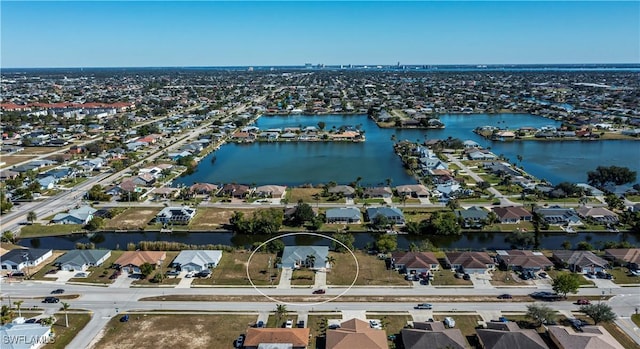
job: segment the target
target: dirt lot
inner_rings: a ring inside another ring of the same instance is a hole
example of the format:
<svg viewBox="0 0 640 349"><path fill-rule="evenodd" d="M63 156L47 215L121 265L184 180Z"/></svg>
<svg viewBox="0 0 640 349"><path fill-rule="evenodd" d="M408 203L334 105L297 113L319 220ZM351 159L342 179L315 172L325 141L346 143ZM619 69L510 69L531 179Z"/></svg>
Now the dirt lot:
<svg viewBox="0 0 640 349"><path fill-rule="evenodd" d="M398 272L386 270L386 266L384 261L377 258L377 256L368 255L356 250L355 254L358 261L359 269L359 275L355 285L411 285ZM353 257L350 253L336 253L332 252L329 254L335 258L335 263L327 275L327 283L330 285L350 285L353 281L356 269Z"/></svg>
<svg viewBox="0 0 640 349"><path fill-rule="evenodd" d="M194 230L204 230L221 228L223 224L228 224L230 219L234 213L236 211L244 212L245 216L249 216L255 210L251 209L246 210L235 210L220 208L198 208L196 215L190 224L189 227Z"/></svg>
<svg viewBox="0 0 640 349"><path fill-rule="evenodd" d="M6 163L4 165L0 166L0 167L4 168L5 167L10 167L18 163L19 163L33 159L36 156L18 155L6 155L8 156L3 155L1 161Z"/></svg>
<svg viewBox="0 0 640 349"><path fill-rule="evenodd" d="M95 349L125 349L129 348L142 349L171 348L232 348L235 340L240 334L246 331L247 325L256 321L257 316L245 315L232 315L184 314L168 315L142 314L143 315L131 314L128 322L119 322L120 316L114 317L105 327L103 338L96 344Z"/></svg>
<svg viewBox="0 0 640 349"><path fill-rule="evenodd" d="M241 251L227 252L223 253L222 259L218 265L213 271L211 278L203 279L195 279L191 285L250 285L246 273L247 262L251 253L243 250ZM278 270L274 268L268 269L269 259L275 263L276 254L256 253L253 257L249 266L249 270L253 283L257 285L270 285L270 275L276 275ZM274 276L274 283L278 282L280 276Z"/></svg>
<svg viewBox="0 0 640 349"><path fill-rule="evenodd" d="M157 208L132 207L127 209L122 213L107 221L105 225L105 229L126 230L134 230L143 229L156 215L160 210Z"/></svg>

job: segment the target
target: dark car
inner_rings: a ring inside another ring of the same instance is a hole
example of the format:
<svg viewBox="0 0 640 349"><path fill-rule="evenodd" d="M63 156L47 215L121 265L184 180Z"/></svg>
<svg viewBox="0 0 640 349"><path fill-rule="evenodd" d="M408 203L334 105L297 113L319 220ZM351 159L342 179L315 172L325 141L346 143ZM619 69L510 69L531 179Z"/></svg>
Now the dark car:
<svg viewBox="0 0 640 349"><path fill-rule="evenodd" d="M508 294L502 294L497 297L499 299L512 299L512 295Z"/></svg>
<svg viewBox="0 0 640 349"><path fill-rule="evenodd" d="M265 326L265 325L264 321L258 321L255 326L255 327L260 328L264 328Z"/></svg>
<svg viewBox="0 0 640 349"><path fill-rule="evenodd" d="M463 276L463 280L469 280L471 279L470 275L465 273Z"/></svg>
<svg viewBox="0 0 640 349"><path fill-rule="evenodd" d="M58 303L60 301L59 298L55 297L45 297L43 301L43 303Z"/></svg>
<svg viewBox="0 0 640 349"><path fill-rule="evenodd" d="M416 309L424 309L431 310L432 308L432 304L426 303L420 303L413 308Z"/></svg>
<svg viewBox="0 0 640 349"><path fill-rule="evenodd" d="M126 314L122 316L119 321L122 322L128 322L129 318L129 316L130 315Z"/></svg>
<svg viewBox="0 0 640 349"><path fill-rule="evenodd" d="M577 305L589 305L592 303L587 299L578 299L576 302Z"/></svg>
<svg viewBox="0 0 640 349"><path fill-rule="evenodd" d="M311 293L316 294L324 294L327 292L323 289L318 289L316 290L315 290Z"/></svg>
<svg viewBox="0 0 640 349"><path fill-rule="evenodd" d="M23 272L14 272L9 276L14 277L24 277L25 275L25 273Z"/></svg>
<svg viewBox="0 0 640 349"><path fill-rule="evenodd" d="M177 276L181 273L179 271L175 270L171 270L167 272L167 276Z"/></svg>
<svg viewBox="0 0 640 349"><path fill-rule="evenodd" d="M51 290L51 294L63 294L65 292L64 289L56 289L52 291Z"/></svg>
<svg viewBox="0 0 640 349"><path fill-rule="evenodd" d="M24 322L27 323L36 323L37 319L35 318L31 318L29 319L28 319Z"/></svg>

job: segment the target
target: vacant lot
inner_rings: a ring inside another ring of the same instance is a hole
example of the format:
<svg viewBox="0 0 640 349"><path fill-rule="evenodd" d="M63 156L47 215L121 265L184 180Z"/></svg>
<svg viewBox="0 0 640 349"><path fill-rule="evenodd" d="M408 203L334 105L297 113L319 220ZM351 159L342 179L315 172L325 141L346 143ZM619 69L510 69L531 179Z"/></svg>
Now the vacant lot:
<svg viewBox="0 0 640 349"><path fill-rule="evenodd" d="M148 207L149 208L141 207L132 207L125 210L125 211L111 219L107 220L104 228L108 230L110 229L117 230L143 230L147 225L156 215L161 209Z"/></svg>
<svg viewBox="0 0 640 349"><path fill-rule="evenodd" d="M516 285L523 286L532 284L532 282L524 280L518 277L516 273L512 271L494 270L492 273L492 277L491 284L495 286L512 286Z"/></svg>
<svg viewBox="0 0 640 349"><path fill-rule="evenodd" d="M205 208L198 208L196 215L189 225L190 229L195 230L202 230L219 229L224 225L229 223L229 219L231 218L235 211L243 212L247 216L251 215L254 209L240 210L242 209L233 209L215 208L207 207Z"/></svg>
<svg viewBox="0 0 640 349"><path fill-rule="evenodd" d="M206 279L194 279L191 285L250 285L246 273L247 263L250 255L249 251L240 250L232 252L224 252L220 262L213 272L211 277ZM279 278L277 269L273 268L273 263L275 263L276 254L260 253L255 253L249 266L249 270L253 283L257 285L267 285L271 284L271 275L276 275L274 278L274 284L278 284ZM269 260L271 260L271 268L269 268Z"/></svg>
<svg viewBox="0 0 640 349"><path fill-rule="evenodd" d="M2 158L2 162L6 163L1 166L2 167L9 167L19 163L33 159L35 156L16 155L12 155L4 156L3 154Z"/></svg>
<svg viewBox="0 0 640 349"><path fill-rule="evenodd" d="M30 225L26 225L22 227L20 233L20 237L25 238L62 235L68 235L72 233L82 231L82 225L78 224L53 224L47 225L35 224Z"/></svg>
<svg viewBox="0 0 640 349"><path fill-rule="evenodd" d="M45 349L62 349L67 347L67 346L73 339L86 325L91 320L91 313L72 313L68 314L69 327L66 327L66 322L64 313L55 313L55 317L57 321L52 327L52 331L55 332L55 343L49 344L44 346Z"/></svg>
<svg viewBox="0 0 640 349"><path fill-rule="evenodd" d="M289 203L294 204L301 200L306 203L312 204L318 202L328 202L326 197L321 197L320 195L323 190L318 188L293 188L287 192L286 197ZM319 201L316 201L314 194L318 194ZM344 199L339 201L340 202L344 202Z"/></svg>
<svg viewBox="0 0 640 349"><path fill-rule="evenodd" d="M359 269L359 275L355 285L409 285L409 282L405 281L403 277L395 271L386 269L385 262L372 255L368 255L357 250L355 254L358 261ZM335 263L327 275L327 283L330 285L351 285L356 275L356 265L351 253L339 253L329 252L335 259Z"/></svg>
<svg viewBox="0 0 640 349"><path fill-rule="evenodd" d="M256 321L257 316L245 315L210 315L206 314L186 315L163 315L147 314L139 315L130 315L129 322L119 322L120 316L115 317L105 326L104 337L96 344L95 349L128 349L185 348L232 348L235 340L239 334L245 332L248 325Z"/></svg>

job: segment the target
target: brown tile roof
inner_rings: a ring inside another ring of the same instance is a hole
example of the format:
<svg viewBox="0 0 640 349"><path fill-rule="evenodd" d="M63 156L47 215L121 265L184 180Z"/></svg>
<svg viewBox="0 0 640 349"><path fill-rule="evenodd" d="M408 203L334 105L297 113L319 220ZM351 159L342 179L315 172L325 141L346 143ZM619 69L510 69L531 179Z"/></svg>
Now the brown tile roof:
<svg viewBox="0 0 640 349"><path fill-rule="evenodd" d="M622 249L605 249L606 257L632 263L640 264L640 248L626 248Z"/></svg>
<svg viewBox="0 0 640 349"><path fill-rule="evenodd" d="M357 319L352 319L342 323L340 328L333 330L328 330L326 337L326 349L387 349L388 347L385 330L375 329L371 328L368 322Z"/></svg>
<svg viewBox="0 0 640 349"><path fill-rule="evenodd" d="M155 265L160 260L164 260L166 257L166 252L162 251L126 251L113 263L122 266L132 265L138 267L139 267L146 262Z"/></svg>
<svg viewBox="0 0 640 349"><path fill-rule="evenodd" d="M470 347L460 329L445 329L443 322L427 322L429 323L414 322L414 329L403 329L401 332L403 343L406 349L439 348L466 349Z"/></svg>
<svg viewBox="0 0 640 349"><path fill-rule="evenodd" d="M395 264L398 265L398 264L403 265L407 268L430 268L432 264L438 264L438 261L433 252L398 252L391 255L395 260Z"/></svg>
<svg viewBox="0 0 640 349"><path fill-rule="evenodd" d="M309 341L310 328L249 328L245 339L244 346L249 347L256 347L262 343L278 343L291 344L295 347L301 347L306 348Z"/></svg>
<svg viewBox="0 0 640 349"><path fill-rule="evenodd" d="M520 219L523 217L527 217L532 215L530 212L523 208L518 206L512 206L508 207L497 207L491 208L501 220L508 219Z"/></svg>
<svg viewBox="0 0 640 349"><path fill-rule="evenodd" d="M510 265L517 266L524 268L539 268L552 267L554 264L545 256L539 252L535 252L528 250L511 250L505 251L509 255L502 255L498 254L499 258L506 262Z"/></svg>
<svg viewBox="0 0 640 349"><path fill-rule="evenodd" d="M601 326L583 326L583 332L576 332L572 327L554 326L549 326L548 331L549 335L553 341L561 349L623 349L623 346L614 339L614 337Z"/></svg>
<svg viewBox="0 0 640 349"><path fill-rule="evenodd" d="M547 345L535 330L524 329L520 329L517 324L513 322L503 323L496 323L492 322L486 324L490 328L476 330L478 338L483 348L488 349L550 349Z"/></svg>
<svg viewBox="0 0 640 349"><path fill-rule="evenodd" d="M464 268L486 268L488 264L494 264L494 263L490 256L485 252L471 252L468 251L464 252L450 252L446 253L446 257L450 264L460 265Z"/></svg>

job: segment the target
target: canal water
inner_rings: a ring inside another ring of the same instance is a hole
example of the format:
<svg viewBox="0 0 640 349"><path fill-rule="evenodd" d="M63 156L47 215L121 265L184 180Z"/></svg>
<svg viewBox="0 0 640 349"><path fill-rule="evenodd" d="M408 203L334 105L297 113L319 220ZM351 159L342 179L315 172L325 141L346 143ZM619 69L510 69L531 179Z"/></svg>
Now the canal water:
<svg viewBox="0 0 640 349"><path fill-rule="evenodd" d="M557 184L562 181L586 182L586 172L594 169L598 166L625 166L640 172L640 142L624 140L598 141L533 141L499 142L487 140L472 132L475 127L488 125L502 128L539 127L547 125L560 126L558 121L527 114L451 114L440 116L441 121L446 125L446 129L381 129L365 115L321 115L261 116L256 124L260 129L315 126L321 121L326 123L325 129L338 128L343 125L358 126L365 131L366 142L360 143L334 142L283 142L243 144L227 144L203 159L193 174L174 180L175 184L191 185L197 182L254 184L258 185L277 184L292 186L325 183L332 181L343 184L351 183L361 176L361 185L380 185L390 178L393 185L410 184L416 181L405 172L398 156L393 151L392 134L399 140L423 141L427 139L444 139L448 137L473 140L516 164L518 155L523 156L522 166L534 176Z"/></svg>
<svg viewBox="0 0 640 349"><path fill-rule="evenodd" d="M255 242L262 242L274 236L260 235L241 235L228 232L178 233L140 232L106 232L94 234L91 238L84 234L65 236L20 239L19 244L26 247L35 248L47 248L65 250L74 249L76 243L85 243L94 242L97 248L114 249L126 249L128 243L136 243L140 241L171 241L197 245L216 244L249 248ZM435 247L446 249L466 249L481 250L508 249L512 246L504 240L512 233L490 233L467 233L457 236L436 236L428 237ZM541 248L548 249L561 249L561 244L565 241L569 241L574 248L579 241L587 241L599 249L606 241L626 241L637 246L640 242L640 236L621 233L600 232L596 233L586 233L566 234L558 233L541 235ZM309 235L284 236L283 242L288 245L329 245L332 241L320 237ZM354 247L363 249L372 245L378 235L370 233L353 233L355 240ZM421 236L398 235L398 249L407 249L412 242L420 246L427 237Z"/></svg>

